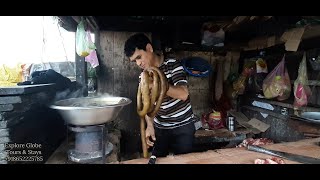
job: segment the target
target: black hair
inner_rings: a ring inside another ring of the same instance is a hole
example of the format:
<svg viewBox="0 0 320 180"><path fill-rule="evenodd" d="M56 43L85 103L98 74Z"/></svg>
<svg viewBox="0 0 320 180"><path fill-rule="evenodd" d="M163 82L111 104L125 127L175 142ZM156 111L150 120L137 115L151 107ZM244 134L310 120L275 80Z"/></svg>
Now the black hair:
<svg viewBox="0 0 320 180"><path fill-rule="evenodd" d="M146 47L148 43L151 44L151 42L148 37L144 34L143 33L139 33L130 37L125 43L124 50L125 54L127 57L131 57L134 53L136 49L142 50L146 50Z"/></svg>

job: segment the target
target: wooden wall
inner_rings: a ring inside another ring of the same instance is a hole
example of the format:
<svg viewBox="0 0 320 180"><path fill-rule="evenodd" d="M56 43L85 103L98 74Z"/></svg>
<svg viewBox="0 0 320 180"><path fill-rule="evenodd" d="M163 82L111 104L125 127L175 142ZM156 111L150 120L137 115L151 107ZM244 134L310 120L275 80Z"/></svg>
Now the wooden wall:
<svg viewBox="0 0 320 180"><path fill-rule="evenodd" d="M238 69L238 57L236 52L231 53L227 55L223 54L218 54L213 52L195 51L180 51L175 54L175 57L180 60L184 58L191 57L201 57L206 60L212 65L213 71L209 77L197 77L191 76L187 74L188 85L191 103L194 112L199 118L204 113L206 113L212 110L215 99L215 95L216 85L215 85L217 77L217 68L219 63L222 63L223 71L224 74L222 76L226 79L229 74L232 65L234 69Z"/></svg>
<svg viewBox="0 0 320 180"><path fill-rule="evenodd" d="M122 136L121 145L121 151L127 153L132 153L140 151L140 139L139 118L136 112L136 96L138 84L138 77L141 71L135 64L130 62L125 56L124 51L124 44L127 39L135 33L127 32L119 32L101 31L99 37L100 43L98 49L100 53L99 55L100 59L100 65L98 73L98 93L102 94L106 93L112 96L121 96L126 97L132 100L131 104L123 108L118 117L114 122L114 127L121 130Z"/></svg>
<svg viewBox="0 0 320 180"><path fill-rule="evenodd" d="M191 76L187 74L188 86L190 97L190 99L194 114L198 116L199 117L201 117L202 113L207 112L211 110L212 89L213 81L213 75L212 73L210 77L197 77ZM216 58L213 53L209 52L195 52L185 51L181 51L176 53L175 57L179 60L189 57L194 57L196 56L201 57L209 62L212 66L214 69L216 62Z"/></svg>

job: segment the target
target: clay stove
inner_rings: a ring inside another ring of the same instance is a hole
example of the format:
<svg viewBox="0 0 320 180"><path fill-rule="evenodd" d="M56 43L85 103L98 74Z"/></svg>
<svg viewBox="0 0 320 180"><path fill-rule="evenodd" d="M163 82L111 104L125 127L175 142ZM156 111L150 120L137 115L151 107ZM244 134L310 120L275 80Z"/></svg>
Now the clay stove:
<svg viewBox="0 0 320 180"><path fill-rule="evenodd" d="M78 163L93 163L102 160L102 163L105 163L106 156L111 152L113 148L113 144L107 140L107 132L106 123L116 119L118 115L122 108L132 102L130 99L122 97L106 97L103 96L99 97L93 97L75 98L63 100L55 102L56 103L50 107L54 109L57 109L67 123L68 129L75 133L75 139L74 148L68 150L68 160Z"/></svg>

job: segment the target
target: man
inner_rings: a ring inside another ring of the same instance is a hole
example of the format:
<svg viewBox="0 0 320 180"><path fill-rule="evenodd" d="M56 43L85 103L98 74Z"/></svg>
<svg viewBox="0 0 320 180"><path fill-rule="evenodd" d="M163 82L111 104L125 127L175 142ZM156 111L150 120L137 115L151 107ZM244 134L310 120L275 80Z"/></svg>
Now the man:
<svg viewBox="0 0 320 180"><path fill-rule="evenodd" d="M189 94L187 86L187 82L185 73L179 61L172 59L165 59L163 55L155 53L150 41L146 35L140 33L132 36L126 41L124 50L126 55L130 60L131 62L135 62L142 70L152 66L158 67L165 75L169 84L169 88L157 114L155 117L149 117L146 115L147 128L146 129L146 141L148 146L154 146L152 154L158 157L162 157L168 155L170 149L175 154L180 154L192 152L192 148L195 130L194 121L195 119L190 102Z"/></svg>

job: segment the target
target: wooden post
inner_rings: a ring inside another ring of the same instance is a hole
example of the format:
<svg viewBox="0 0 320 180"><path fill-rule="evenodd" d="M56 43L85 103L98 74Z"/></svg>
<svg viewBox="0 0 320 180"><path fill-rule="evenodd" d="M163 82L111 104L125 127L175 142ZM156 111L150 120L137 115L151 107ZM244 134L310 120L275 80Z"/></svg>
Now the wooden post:
<svg viewBox="0 0 320 180"><path fill-rule="evenodd" d="M85 58L83 57L78 56L77 52L76 54L76 80L80 85L81 83L82 89L82 95L85 96L83 97L88 96L87 78L87 65L85 61Z"/></svg>
<svg viewBox="0 0 320 180"><path fill-rule="evenodd" d="M76 81L82 85L82 95L84 96L88 96L88 91L87 80L88 82L87 73L87 64L84 57L80 57L76 52ZM89 27L95 34L95 44L100 44L99 28L94 18L91 17L90 16L88 20L86 17L84 17L89 26ZM72 17L78 24L80 21L81 17L79 16L72 16ZM97 52L99 52L99 48L97 48ZM98 43L97 41L98 39ZM98 47L100 47L99 45Z"/></svg>

